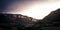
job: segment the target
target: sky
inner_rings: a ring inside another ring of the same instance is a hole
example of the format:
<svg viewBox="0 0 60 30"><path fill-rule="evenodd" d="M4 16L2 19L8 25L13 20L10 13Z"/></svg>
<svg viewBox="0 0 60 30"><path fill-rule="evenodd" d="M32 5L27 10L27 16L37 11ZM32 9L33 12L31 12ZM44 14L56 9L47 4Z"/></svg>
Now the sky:
<svg viewBox="0 0 60 30"><path fill-rule="evenodd" d="M20 14L24 15L35 18L36 19L42 19L46 16L51 12L59 8L60 8L60 0L19 0L21 1L15 0L17 1L9 0L11 1L6 0L6 3L4 3L1 9L3 10L0 10L0 11L4 13L15 14ZM4 0L4 2L5 2L5 1Z"/></svg>

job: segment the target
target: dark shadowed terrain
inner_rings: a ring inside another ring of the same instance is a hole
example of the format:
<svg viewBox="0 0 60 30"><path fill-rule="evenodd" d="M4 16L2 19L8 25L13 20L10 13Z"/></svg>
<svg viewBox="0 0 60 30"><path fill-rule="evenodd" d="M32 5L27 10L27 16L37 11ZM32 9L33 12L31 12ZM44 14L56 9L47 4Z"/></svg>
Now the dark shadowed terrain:
<svg viewBox="0 0 60 30"><path fill-rule="evenodd" d="M10 14L0 13L0 30L60 30L60 9L55 10L57 11L53 11L47 16L41 20L35 19L31 17L26 16L19 14Z"/></svg>

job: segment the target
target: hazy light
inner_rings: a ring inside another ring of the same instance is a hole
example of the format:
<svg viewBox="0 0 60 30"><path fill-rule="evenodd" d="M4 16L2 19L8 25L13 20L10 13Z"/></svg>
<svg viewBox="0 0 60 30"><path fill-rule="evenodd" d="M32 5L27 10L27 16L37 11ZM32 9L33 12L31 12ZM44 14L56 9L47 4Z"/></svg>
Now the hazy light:
<svg viewBox="0 0 60 30"><path fill-rule="evenodd" d="M17 9L10 10L13 12L9 12L15 14L20 14L32 17L38 19L42 19L46 16L52 11L56 10L56 9L60 8L60 2L49 2L43 3L37 2L39 3L35 2L33 3L30 5L31 4L23 5L22 4L22 8L20 5ZM15 8L15 7L14 6L14 8Z"/></svg>
<svg viewBox="0 0 60 30"><path fill-rule="evenodd" d="M33 5L30 9L25 9L28 11L22 12L20 12L24 15L26 15L37 19L41 19L48 15L50 12L56 10L58 7L59 6L55 4L49 5L51 4L47 5L40 5L42 6L38 5L33 6L35 5Z"/></svg>

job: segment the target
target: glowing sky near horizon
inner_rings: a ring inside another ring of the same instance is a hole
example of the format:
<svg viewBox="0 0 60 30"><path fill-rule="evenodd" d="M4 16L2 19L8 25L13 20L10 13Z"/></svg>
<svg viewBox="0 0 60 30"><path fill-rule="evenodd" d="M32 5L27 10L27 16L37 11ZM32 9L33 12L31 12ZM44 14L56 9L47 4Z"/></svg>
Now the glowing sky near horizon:
<svg viewBox="0 0 60 30"><path fill-rule="evenodd" d="M5 12L15 14L20 14L24 15L38 19L42 19L46 16L52 11L56 10L56 9L60 8L60 1L54 0L49 0L47 1L41 1L43 2L39 1L29 1L19 2L21 3L18 2L13 4L9 6L8 7L5 11Z"/></svg>

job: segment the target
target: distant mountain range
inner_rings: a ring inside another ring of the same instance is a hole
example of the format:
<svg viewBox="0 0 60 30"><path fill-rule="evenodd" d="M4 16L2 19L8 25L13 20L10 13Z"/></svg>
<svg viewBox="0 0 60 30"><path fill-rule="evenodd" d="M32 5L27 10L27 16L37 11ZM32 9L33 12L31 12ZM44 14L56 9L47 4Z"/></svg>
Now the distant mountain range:
<svg viewBox="0 0 60 30"><path fill-rule="evenodd" d="M8 14L0 13L0 23L4 23L14 25L14 24L17 25L19 24L23 26L27 26L26 27L34 25L37 20L38 19L35 19L31 17L26 16L19 14Z"/></svg>

